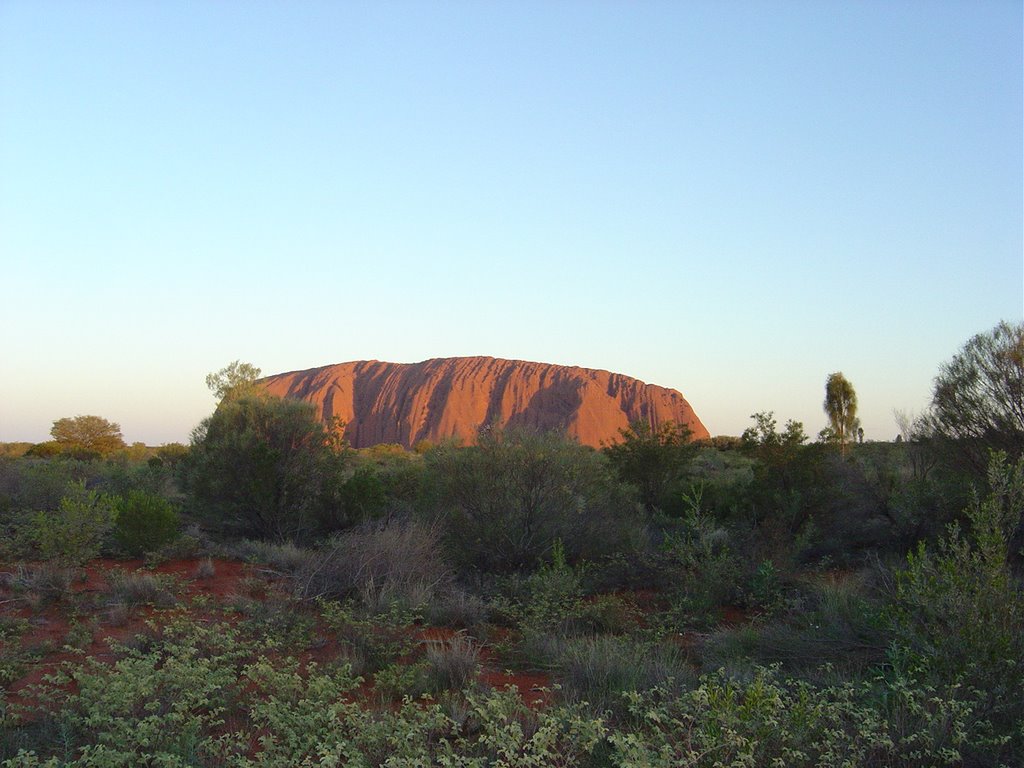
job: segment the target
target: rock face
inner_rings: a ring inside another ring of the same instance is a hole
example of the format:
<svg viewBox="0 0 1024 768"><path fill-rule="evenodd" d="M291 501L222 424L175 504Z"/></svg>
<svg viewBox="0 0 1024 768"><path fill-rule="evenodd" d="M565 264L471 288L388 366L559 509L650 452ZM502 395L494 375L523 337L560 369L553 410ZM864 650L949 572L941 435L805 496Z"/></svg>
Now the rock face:
<svg viewBox="0 0 1024 768"><path fill-rule="evenodd" d="M345 423L345 437L355 449L382 443L397 443L409 448L423 440L435 443L456 436L466 444L474 442L479 427L497 422L500 426L562 431L582 444L595 447L620 439L618 430L641 418L656 426L669 421L689 427L695 440L710 435L681 393L607 371L483 357L430 359L413 365L362 360L266 377L260 382L271 395L305 400L315 404L324 422L336 417Z"/></svg>

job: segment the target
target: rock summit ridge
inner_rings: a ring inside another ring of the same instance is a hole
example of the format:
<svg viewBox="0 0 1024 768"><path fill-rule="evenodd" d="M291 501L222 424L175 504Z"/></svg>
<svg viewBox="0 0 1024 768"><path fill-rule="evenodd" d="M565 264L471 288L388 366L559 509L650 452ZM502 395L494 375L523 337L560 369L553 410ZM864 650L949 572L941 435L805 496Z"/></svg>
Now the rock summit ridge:
<svg viewBox="0 0 1024 768"><path fill-rule="evenodd" d="M325 422L337 416L345 425L345 437L355 449L382 443L397 443L409 448L424 440L434 443L455 437L471 445L482 425L497 424L503 427L562 431L582 444L597 447L620 439L619 430L640 419L657 426L668 421L687 426L696 440L710 435L681 392L604 370L486 357L433 358L417 363L392 363L373 360L348 362L269 376L259 382L272 395L311 401Z"/></svg>

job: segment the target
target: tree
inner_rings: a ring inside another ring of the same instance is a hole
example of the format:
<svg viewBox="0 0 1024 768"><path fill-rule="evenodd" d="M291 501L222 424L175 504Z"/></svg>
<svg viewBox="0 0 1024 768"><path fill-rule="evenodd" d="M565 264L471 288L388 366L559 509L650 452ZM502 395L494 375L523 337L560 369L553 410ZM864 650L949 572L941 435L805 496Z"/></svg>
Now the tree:
<svg viewBox="0 0 1024 768"><path fill-rule="evenodd" d="M51 431L51 435L65 453L83 452L105 455L125 447L120 426L101 417L93 415L81 415L71 418L62 418L54 421Z"/></svg>
<svg viewBox="0 0 1024 768"><path fill-rule="evenodd" d="M255 395L258 390L256 383L261 374L261 370L253 365L235 360L217 372L208 374L206 378L206 385L213 391L219 402L229 399L234 400Z"/></svg>
<svg viewBox="0 0 1024 768"><path fill-rule="evenodd" d="M776 430L777 424L773 410L750 415L756 426L746 428L741 437L743 447L775 471L792 461L808 438L804 432L802 422L787 420L784 431L780 433Z"/></svg>
<svg viewBox="0 0 1024 768"><path fill-rule="evenodd" d="M1024 323L1011 324L1003 321L990 331L972 337L953 358L942 366L935 380L930 410L923 420L924 425L943 454L980 477L986 472L989 452L993 450L1006 452L1012 462L1024 454Z"/></svg>
<svg viewBox="0 0 1024 768"><path fill-rule="evenodd" d="M823 406L825 412L829 419L830 428L844 455L847 444L856 432L858 425L856 414L857 408L857 399L853 386L840 371L829 375L826 384L826 394Z"/></svg>
<svg viewBox="0 0 1024 768"><path fill-rule="evenodd" d="M281 540L308 535L336 499L340 475L346 460L346 452L336 450L337 441L316 417L314 405L302 401L265 397L226 398L213 414L193 431L191 450L181 463L183 483L198 513L214 523L239 535Z"/></svg>
<svg viewBox="0 0 1024 768"><path fill-rule="evenodd" d="M658 508L664 510L673 503L669 493L693 457L697 446L691 441L691 431L684 425L678 425L671 421L663 423L655 430L648 421L639 420L632 423L628 429L619 429L621 441L604 447L603 451L621 479L637 488L642 502L649 511Z"/></svg>
<svg viewBox="0 0 1024 768"><path fill-rule="evenodd" d="M744 431L741 438L743 449L759 461L755 470L755 486L750 489L753 494L772 499L768 504L777 503L779 498L793 493L804 468L799 460L803 454L804 443L809 439L804 431L802 422L787 420L784 431L778 432L773 410L750 415L755 424Z"/></svg>

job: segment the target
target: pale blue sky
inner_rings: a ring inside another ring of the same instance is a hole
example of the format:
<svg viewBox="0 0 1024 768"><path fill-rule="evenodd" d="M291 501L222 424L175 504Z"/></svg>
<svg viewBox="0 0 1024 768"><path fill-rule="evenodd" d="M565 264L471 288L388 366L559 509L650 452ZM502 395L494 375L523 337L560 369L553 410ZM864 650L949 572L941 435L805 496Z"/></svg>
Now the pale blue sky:
<svg viewBox="0 0 1024 768"><path fill-rule="evenodd" d="M1020 2L60 2L0 0L0 441L45 439L56 418L92 412L119 422L127 441L181 442L214 405L204 375L240 357L271 373L366 358L410 362L439 356L488 355L609 369L682 391L713 434L740 434L756 410L801 420L811 435L826 424L821 405L827 374L840 369L855 385L868 438L889 439L896 433L891 411L925 408L936 371L973 334L1024 315L1022 236L1022 14Z"/></svg>

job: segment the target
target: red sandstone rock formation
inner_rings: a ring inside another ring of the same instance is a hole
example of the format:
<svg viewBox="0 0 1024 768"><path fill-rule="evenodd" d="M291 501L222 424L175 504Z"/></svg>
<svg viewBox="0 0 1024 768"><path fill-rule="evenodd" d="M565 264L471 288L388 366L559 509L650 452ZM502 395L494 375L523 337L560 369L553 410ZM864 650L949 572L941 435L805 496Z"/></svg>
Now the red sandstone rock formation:
<svg viewBox="0 0 1024 768"><path fill-rule="evenodd" d="M397 443L410 448L423 439L434 443L457 436L466 444L472 443L480 426L496 423L502 426L563 431L583 444L596 447L620 439L619 430L642 418L655 426L670 421L690 427L694 439L707 438L709 433L679 391L648 384L623 375L600 370L482 357L432 359L411 365L373 361L350 362L271 376L260 381L272 395L301 399L315 404L324 421L337 417L346 424L345 437L353 447L360 448L382 443Z"/></svg>

